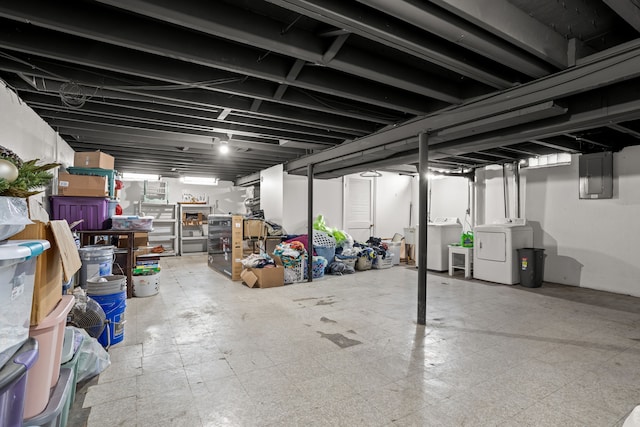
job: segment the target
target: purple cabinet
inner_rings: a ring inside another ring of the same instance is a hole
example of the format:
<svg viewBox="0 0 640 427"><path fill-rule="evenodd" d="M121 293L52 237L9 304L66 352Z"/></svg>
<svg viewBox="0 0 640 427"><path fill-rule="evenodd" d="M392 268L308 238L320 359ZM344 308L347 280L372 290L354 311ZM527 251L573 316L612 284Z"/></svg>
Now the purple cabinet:
<svg viewBox="0 0 640 427"><path fill-rule="evenodd" d="M89 197L59 196L51 196L51 217L55 220L66 220L70 224L79 220L84 220L74 230L100 230L105 229L105 222L109 217L108 213L109 207L109 198Z"/></svg>

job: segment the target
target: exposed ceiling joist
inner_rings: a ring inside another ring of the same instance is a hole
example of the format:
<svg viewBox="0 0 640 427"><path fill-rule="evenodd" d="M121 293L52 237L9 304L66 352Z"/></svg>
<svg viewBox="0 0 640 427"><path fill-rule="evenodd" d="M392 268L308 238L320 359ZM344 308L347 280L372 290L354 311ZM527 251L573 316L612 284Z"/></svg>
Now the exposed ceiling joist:
<svg viewBox="0 0 640 427"><path fill-rule="evenodd" d="M562 151L570 153L578 153L580 152L579 148L574 145L573 146L569 143L553 143L548 141L536 140L530 140L530 142L539 145L546 147L552 148L555 150Z"/></svg>
<svg viewBox="0 0 640 427"><path fill-rule="evenodd" d="M339 0L323 0L319 1L299 0L266 0L271 3L297 12L342 29L347 29L353 33L404 52L435 64L443 68L495 88L506 88L513 85L513 80L505 75L505 71L488 65L472 55L462 60L455 47L440 43L425 34L417 34L414 30L406 28L393 22L387 17L375 11L358 7L350 2L346 2Z"/></svg>
<svg viewBox="0 0 640 427"><path fill-rule="evenodd" d="M205 7L196 0L187 0L165 6L160 2L151 2L144 0L100 0L104 3L158 19L214 36L222 37L283 55L293 56L308 62L322 64L325 52L318 36L295 27L283 35L281 24L264 16L254 15L225 3L217 2L215 6ZM381 84L366 91L357 78L343 86L343 90L363 88L359 90L353 90L352 99L363 98L358 92L363 93L371 92L369 96L376 92L387 92L388 99L393 100L393 94L382 85L390 85L409 91L406 96L415 97L413 93L427 96L447 102L460 102L461 98L456 95L456 88L434 74L427 79L416 79L417 70L412 74L407 66L392 63L373 55L366 55L360 51L352 51L347 54L337 53L330 62L324 63L327 67L356 76L365 76L370 80ZM301 76L296 84L302 84L306 77ZM377 63L377 67L370 67L370 63ZM314 81L314 76L310 75L310 81ZM363 69L367 69L368 73L363 74Z"/></svg>
<svg viewBox="0 0 640 427"><path fill-rule="evenodd" d="M483 31L471 24L434 6L428 2L413 0L357 0L362 3L372 6L389 14L414 25L418 28L426 28L440 37L464 47L484 56L496 59L512 68L532 77L538 78L550 73L552 69L536 58L526 55L503 40L488 32ZM489 7L485 13L504 13L501 9L506 1L502 0L497 4ZM523 18L519 14L517 18ZM527 19L526 24L531 23Z"/></svg>
<svg viewBox="0 0 640 427"><path fill-rule="evenodd" d="M276 102L298 107L325 112L335 112L335 108L327 107L338 99L332 99L333 95L347 97L352 100L354 110L358 109L365 111L375 106L385 109L397 110L412 114L421 114L429 110L430 99L410 93L400 94L397 91L362 80L345 81L344 76L335 76L333 84L341 87L330 94L325 94L326 101L318 101L318 95L299 91L289 91L279 100L274 100L273 96L277 83L264 80L248 79L243 75L218 69L214 69L196 64L189 64L173 59L136 51L116 46L87 41L76 37L53 33L22 25L18 30L0 32L0 47L43 57L149 79L156 80L156 91L165 83L181 86L183 89L192 88ZM368 119L366 115L354 113L353 118ZM326 74L328 70L318 70L319 73ZM152 84L148 89L154 89Z"/></svg>
<svg viewBox="0 0 640 427"><path fill-rule="evenodd" d="M70 75L68 80L58 80L50 78L46 73L22 64L8 61L0 57L0 70L25 72L36 77L37 92L44 92L60 94L61 85L69 80L73 80L84 88L88 98L120 100L144 102L152 102L157 105L196 109L212 114L216 113L218 108L227 108L234 111L234 115L242 115L246 116L251 104L248 100L237 97L231 97L209 91L201 91L196 89L178 90L173 92L146 90L142 87L149 82L132 83L124 85L122 81L109 84L105 87L105 73L99 78L86 73L82 77ZM375 129L374 125L366 121L338 115L334 109L330 114L290 107L285 105L270 103L261 107L261 113L255 113L251 116L275 121L314 126L340 131L368 133ZM31 59L32 67L45 67L57 73L69 72L72 68L64 69ZM17 79L9 79L8 82L16 89L33 92L33 87ZM370 118L367 120L383 123L388 121ZM75 67L76 71L81 67Z"/></svg>
<svg viewBox="0 0 640 427"><path fill-rule="evenodd" d="M476 0L472 1L458 0L432 0L432 2L457 15L519 47L558 68L563 69L569 65L568 58L568 42L564 37L539 21L505 0ZM469 42L466 38L460 42L466 46Z"/></svg>
<svg viewBox="0 0 640 427"><path fill-rule="evenodd" d="M633 0L603 0L605 4L615 11L618 15L622 18L637 31L640 31L640 5L637 1Z"/></svg>
<svg viewBox="0 0 640 427"><path fill-rule="evenodd" d="M547 102L531 106L516 110L494 115L486 118L467 123L445 128L431 135L429 139L431 143L436 143L443 140L448 140L462 138L516 125L522 123L526 123L560 115L565 114L568 108L557 105L554 101L547 101Z"/></svg>
<svg viewBox="0 0 640 427"><path fill-rule="evenodd" d="M431 115L408 121L401 126L388 128L366 137L311 155L289 162L285 167L288 172L304 169L308 163L319 164L373 147L382 146L390 142L413 138L422 132L434 131L488 117L526 106L568 96L602 87L605 81L613 83L632 79L640 74L640 40L609 51L609 55L600 55L591 61L586 61L582 64L549 77L514 88L503 91L498 94L473 101L437 115ZM607 111L598 109L598 113L607 115Z"/></svg>
<svg viewBox="0 0 640 427"><path fill-rule="evenodd" d="M217 70L224 70L232 73L247 75L276 82L286 80L284 69L289 67L290 59L270 56L258 62L260 52L256 49L228 43L218 39L175 28L170 37L162 37L164 29L160 23L136 19L132 16L118 15L114 12L102 11L99 16L84 2L77 2L63 11L45 0L33 0L25 2L3 2L0 6L0 15L15 19L28 19L33 24L102 42L151 54L177 59ZM318 79L315 75L321 70L307 70L303 79L288 81L298 87L334 95L339 94L368 103L381 106L383 97L376 97L376 93L385 94L384 98L392 102L394 96L390 90L382 85L372 87L367 91L354 89L363 87L363 80L343 75L334 75L331 83L320 85L312 83ZM435 76L427 81L421 78L421 82L429 81L432 87L423 87L424 95L450 102L459 102L460 98L449 94L441 93L447 86ZM396 79L391 75L381 77L378 81L385 85L408 77L406 71L392 64L382 64L378 61L379 68L386 68L392 73L399 73ZM225 11L225 7L217 3L215 11L216 20L220 22L233 21L234 10ZM256 32L265 27L264 18L245 18L256 20L253 27ZM349 65L355 69L365 68L367 58L361 58ZM311 55L306 61L322 62L322 55ZM270 40L263 47L270 50L280 41ZM128 30L113 32L111 21ZM60 43L73 44L73 38L59 40ZM269 35L274 38L280 36L279 32ZM410 93L406 93L407 97L416 97ZM420 82L416 81L408 90ZM214 50L217 55L209 55ZM167 62L167 66L171 67L171 62Z"/></svg>
<svg viewBox="0 0 640 427"><path fill-rule="evenodd" d="M619 124L614 124L608 125L608 127L619 132L629 134L635 137L640 139L640 132L636 131L618 123Z"/></svg>
<svg viewBox="0 0 640 427"><path fill-rule="evenodd" d="M635 15L619 11L638 2L630 0L569 0L555 3L542 0L479 0L473 4L459 0L396 0L217 0L213 3L200 0L67 0L64 8L45 0L8 0L0 3L0 78L75 149L101 149L114 154L118 166L175 176L188 172L233 180L283 162L288 173L304 174L311 163L317 176L326 177L372 169L413 171L418 158L418 133L428 134L430 165L448 169L468 169L567 150L585 153L605 150L618 151L640 141L640 38L632 26ZM223 158L218 147L226 140L231 152Z"/></svg>

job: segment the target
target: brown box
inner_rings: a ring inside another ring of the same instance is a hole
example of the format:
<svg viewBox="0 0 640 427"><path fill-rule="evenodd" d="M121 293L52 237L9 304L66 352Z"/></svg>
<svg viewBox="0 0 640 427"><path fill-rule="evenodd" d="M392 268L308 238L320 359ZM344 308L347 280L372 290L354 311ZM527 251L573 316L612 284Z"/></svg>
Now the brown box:
<svg viewBox="0 0 640 427"><path fill-rule="evenodd" d="M234 281L241 281L241 273L243 269L241 262L243 258L243 217L240 215L233 215L232 218L231 230L232 238L232 245L231 249L232 263L231 279Z"/></svg>
<svg viewBox="0 0 640 427"><path fill-rule="evenodd" d="M134 248L141 248L147 247L148 243L148 232L135 232L134 235ZM118 243L118 248L128 248L128 236L119 236Z"/></svg>
<svg viewBox="0 0 640 427"><path fill-rule="evenodd" d="M95 151L93 152L76 152L74 156L74 166L84 168L91 168L114 169L114 157L100 151Z"/></svg>
<svg viewBox="0 0 640 427"><path fill-rule="evenodd" d="M262 239L267 237L267 231L265 223L263 220L253 219L244 219L244 230L243 234L245 239L250 239L255 238Z"/></svg>
<svg viewBox="0 0 640 427"><path fill-rule="evenodd" d="M284 267L280 264L278 259L275 260L277 264L275 267L261 268L247 268L241 271L241 277L244 283L251 288L255 287L266 288L275 287L284 285Z"/></svg>
<svg viewBox="0 0 640 427"><path fill-rule="evenodd" d="M107 177L100 176L76 175L65 173L60 173L58 179L58 194L64 196L98 197L108 197L109 195Z"/></svg>
<svg viewBox="0 0 640 427"><path fill-rule="evenodd" d="M34 326L39 324L56 306L62 297L62 281L69 281L73 275L80 268L81 263L76 246L67 222L63 221L52 221L47 224L39 221L29 225L21 232L13 236L11 240L49 240L51 247L36 259L36 267L30 324Z"/></svg>

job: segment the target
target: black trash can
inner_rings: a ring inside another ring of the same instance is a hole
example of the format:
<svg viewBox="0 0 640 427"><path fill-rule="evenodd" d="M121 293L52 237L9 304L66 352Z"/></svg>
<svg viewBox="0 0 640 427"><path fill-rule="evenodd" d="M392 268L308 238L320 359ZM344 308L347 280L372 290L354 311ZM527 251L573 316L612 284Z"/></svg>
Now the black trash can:
<svg viewBox="0 0 640 427"><path fill-rule="evenodd" d="M533 288L542 286L542 284L544 273L544 249L536 248L523 248L517 249L518 253L518 262L520 282L522 286Z"/></svg>

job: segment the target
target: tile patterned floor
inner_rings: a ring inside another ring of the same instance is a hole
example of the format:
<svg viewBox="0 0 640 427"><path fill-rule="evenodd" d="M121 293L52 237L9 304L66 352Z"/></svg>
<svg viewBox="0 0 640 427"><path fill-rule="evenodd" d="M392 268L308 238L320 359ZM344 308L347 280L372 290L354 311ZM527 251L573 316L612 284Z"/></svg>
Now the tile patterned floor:
<svg viewBox="0 0 640 427"><path fill-rule="evenodd" d="M629 411L640 402L640 299L549 284L537 289L504 286L434 274L428 274L428 326L416 326L417 270L401 266L340 277L332 276L313 282L268 289L250 289L207 268L204 256L164 259L160 295L128 300L124 342L110 349L111 367L87 385L74 404L70 425L109 426L621 426Z"/></svg>

